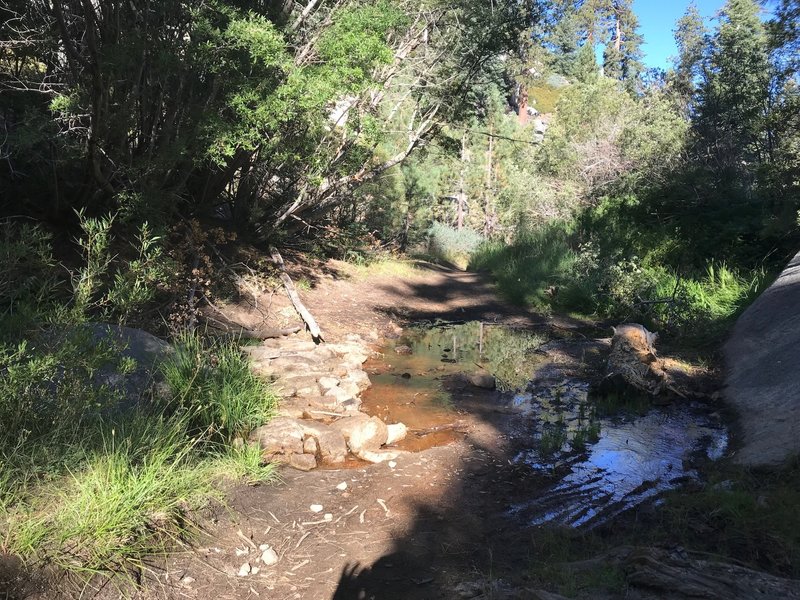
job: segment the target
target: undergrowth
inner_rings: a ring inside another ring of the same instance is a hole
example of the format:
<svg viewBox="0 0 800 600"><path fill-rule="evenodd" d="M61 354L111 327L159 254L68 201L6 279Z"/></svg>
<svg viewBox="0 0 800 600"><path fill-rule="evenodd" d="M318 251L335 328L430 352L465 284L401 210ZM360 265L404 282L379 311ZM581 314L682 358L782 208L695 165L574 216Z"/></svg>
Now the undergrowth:
<svg viewBox="0 0 800 600"><path fill-rule="evenodd" d="M148 298L159 255L153 236L140 235L141 259L149 264L116 277L109 250L112 220L86 221L83 228L84 264L66 278L58 276L64 269L52 259L49 236L40 228L5 223L0 231L0 334L0 526L0 554L17 555L26 565L51 564L79 577L131 572L149 555L164 552L193 533L192 512L214 498L222 498L220 480L234 478L254 482L273 478L272 466L263 464L259 450L243 443L250 431L270 418L277 398L267 384L252 375L246 358L233 343L204 344L195 334L179 335L173 350L162 357L153 381L138 390L138 398L126 398L126 389L111 382L136 370L138 365L111 336L99 336L90 322L99 317L123 317ZM24 269L16 263L27 256Z"/></svg>

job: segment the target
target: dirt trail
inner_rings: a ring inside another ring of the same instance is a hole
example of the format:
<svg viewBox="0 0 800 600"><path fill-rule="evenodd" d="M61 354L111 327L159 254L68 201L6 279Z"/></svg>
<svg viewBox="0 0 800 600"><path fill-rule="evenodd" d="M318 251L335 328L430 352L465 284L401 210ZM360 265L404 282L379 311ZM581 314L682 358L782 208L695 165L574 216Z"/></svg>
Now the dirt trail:
<svg viewBox="0 0 800 600"><path fill-rule="evenodd" d="M278 485L236 488L227 508L208 518L200 548L169 559L166 569L155 567L140 598L253 598L322 600L332 598L424 599L468 597L465 590L525 589L524 566L530 559L530 533L517 527L506 511L514 496L523 495L517 466L511 465L518 419L492 405L493 392L473 390L457 406L459 418L468 422L468 433L451 444L400 457L392 463L344 469L301 472L285 469ZM397 335L399 324L421 320L480 320L524 326L544 325L545 321L498 299L491 285L478 275L426 265L410 276L380 275L368 278L348 277L346 265L334 265L323 272L294 273L312 281L313 287L302 296L330 342L354 332L374 341L384 335ZM269 544L279 556L276 566L266 568L259 559L261 544ZM239 576L246 562L259 572ZM276 298L271 310L289 314ZM320 512L313 512L310 505L322 505Z"/></svg>

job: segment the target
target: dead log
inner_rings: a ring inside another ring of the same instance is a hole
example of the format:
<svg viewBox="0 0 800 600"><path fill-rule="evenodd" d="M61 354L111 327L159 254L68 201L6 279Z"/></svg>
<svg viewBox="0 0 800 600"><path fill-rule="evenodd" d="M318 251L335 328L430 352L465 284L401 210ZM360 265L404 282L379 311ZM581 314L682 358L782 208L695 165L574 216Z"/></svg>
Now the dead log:
<svg viewBox="0 0 800 600"><path fill-rule="evenodd" d="M281 255L276 248L270 246L270 251L273 262L277 265L280 271L280 278L289 297L294 307L306 325L307 329L316 343L324 341L319 327L314 318L308 310L303 304L291 279L285 271L285 265Z"/></svg>
<svg viewBox="0 0 800 600"><path fill-rule="evenodd" d="M703 598L713 600L725 600L736 598L800 599L800 580L786 579L761 572L733 563L706 559L680 549L671 551L654 548L635 548L622 564L628 584L654 593L652 598L682 600L688 598Z"/></svg>
<svg viewBox="0 0 800 600"><path fill-rule="evenodd" d="M684 395L673 386L661 360L657 356L655 346L658 334L648 331L644 326L637 324L624 324L613 328L612 348L608 360L605 376L598 387L601 394L614 393L624 395L630 392L647 394L655 397L668 389L682 396Z"/></svg>
<svg viewBox="0 0 800 600"><path fill-rule="evenodd" d="M621 546L602 555L588 560L557 564L560 571L577 574L605 567L617 568L623 573L630 588L631 596L641 600L685 600L699 598L714 600L725 600L740 598L800 599L800 580L788 579L755 570L737 561L706 553L688 551L681 548L665 549L650 547Z"/></svg>

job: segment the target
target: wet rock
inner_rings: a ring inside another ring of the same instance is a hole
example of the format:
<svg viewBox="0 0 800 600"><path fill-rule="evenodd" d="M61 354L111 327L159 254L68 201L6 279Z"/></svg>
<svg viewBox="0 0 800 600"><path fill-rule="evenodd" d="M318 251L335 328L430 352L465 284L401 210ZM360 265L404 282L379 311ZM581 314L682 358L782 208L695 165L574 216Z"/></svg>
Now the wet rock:
<svg viewBox="0 0 800 600"><path fill-rule="evenodd" d="M496 385L496 380L492 375L486 374L474 374L467 377L470 384L476 387L490 390L495 389Z"/></svg>
<svg viewBox="0 0 800 600"><path fill-rule="evenodd" d="M308 471L313 470L317 465L316 457L312 454L291 454L288 458L288 464L292 467L301 471Z"/></svg>
<svg viewBox="0 0 800 600"><path fill-rule="evenodd" d="M404 355L408 355L412 354L412 349L410 346L406 345L399 345L394 348L394 350L397 354Z"/></svg>
<svg viewBox="0 0 800 600"><path fill-rule="evenodd" d="M382 420L376 417L370 417L364 414L357 416L344 418L331 425L340 431L344 437L350 450L357 455L362 451L375 451L385 444L388 438L388 428Z"/></svg>
<svg viewBox="0 0 800 600"><path fill-rule="evenodd" d="M284 417L279 417L253 431L249 437L250 441L258 443L264 454L303 454L303 429L295 419Z"/></svg>
<svg viewBox="0 0 800 600"><path fill-rule="evenodd" d="M408 430L405 424L401 423L387 425L387 436L386 445L390 445L398 442L404 439L407 435Z"/></svg>
<svg viewBox="0 0 800 600"><path fill-rule="evenodd" d="M342 432L338 430L319 422L313 421L298 421L301 427L304 435L313 437L316 441L318 448L319 455L322 461L329 464L339 464L345 461L347 453L347 446Z"/></svg>

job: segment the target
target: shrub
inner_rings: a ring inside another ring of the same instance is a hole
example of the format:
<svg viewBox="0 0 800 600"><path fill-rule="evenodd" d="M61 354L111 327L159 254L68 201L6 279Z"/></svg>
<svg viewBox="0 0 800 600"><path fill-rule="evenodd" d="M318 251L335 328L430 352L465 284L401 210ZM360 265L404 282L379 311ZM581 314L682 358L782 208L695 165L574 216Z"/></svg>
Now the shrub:
<svg viewBox="0 0 800 600"><path fill-rule="evenodd" d="M448 225L436 222L432 224L427 233L428 245L428 253L435 258L455 265L460 268L465 268L469 262L471 255L479 246L485 240L480 234L472 230L464 228L460 230Z"/></svg>

